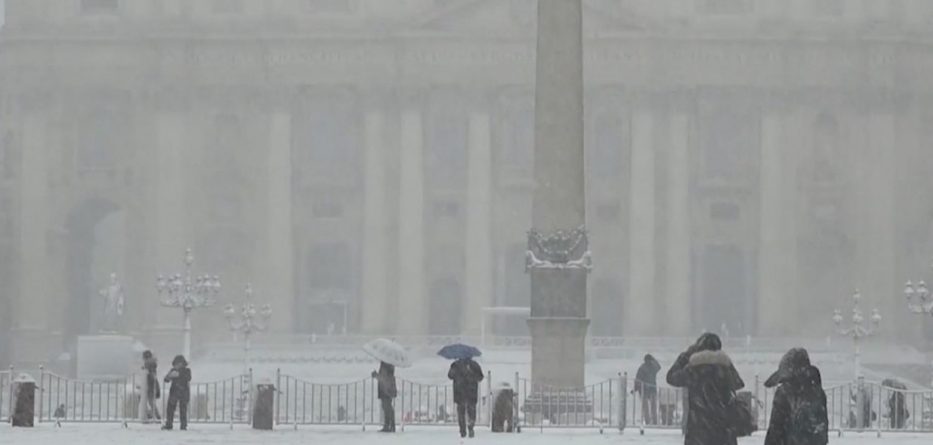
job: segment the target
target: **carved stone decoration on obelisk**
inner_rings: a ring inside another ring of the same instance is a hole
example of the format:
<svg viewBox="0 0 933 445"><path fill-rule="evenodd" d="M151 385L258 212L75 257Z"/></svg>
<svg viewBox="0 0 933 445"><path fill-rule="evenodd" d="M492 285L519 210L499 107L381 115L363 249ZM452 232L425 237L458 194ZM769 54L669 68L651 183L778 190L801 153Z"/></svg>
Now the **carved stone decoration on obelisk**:
<svg viewBox="0 0 933 445"><path fill-rule="evenodd" d="M528 322L532 338L532 382L535 387L583 387L584 381L585 341L589 321L586 308L587 278L591 266L585 222L582 31L582 8L580 0L539 0L538 5L538 34L537 43L534 174L536 184L533 200L533 228L529 231L526 267L531 279L531 316Z"/></svg>

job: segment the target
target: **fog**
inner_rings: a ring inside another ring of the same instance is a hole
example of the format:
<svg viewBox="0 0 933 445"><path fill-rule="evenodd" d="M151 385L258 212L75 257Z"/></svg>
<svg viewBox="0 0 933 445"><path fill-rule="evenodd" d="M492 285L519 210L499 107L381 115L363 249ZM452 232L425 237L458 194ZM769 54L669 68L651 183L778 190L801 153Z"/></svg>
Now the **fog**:
<svg viewBox="0 0 933 445"><path fill-rule="evenodd" d="M169 355L181 347L182 310L161 305L156 276L184 273L185 248L193 249L192 273L220 277L216 305L193 310L193 355L233 342L222 307L243 302L250 283L255 303L271 305L271 320L256 341L285 348L317 341L391 336L417 343L433 338L502 344L530 337L526 309L533 306L526 256L536 186L535 111L536 1L422 0L123 0L0 0L0 271L0 364L50 364L73 370L79 337L116 333ZM849 324L854 291L859 290L866 319L876 307L882 319L870 344L903 346L923 367L932 331L928 317L909 312L903 282L930 279L933 237L929 144L933 133L933 54L929 47L933 5L921 0L586 0L583 11L583 68L586 224L593 267L586 279L587 336L605 345L650 344L678 347L706 330L753 351L806 344L847 352L852 340L836 334L832 313L839 308ZM106 298L112 272L122 289L122 300Z"/></svg>

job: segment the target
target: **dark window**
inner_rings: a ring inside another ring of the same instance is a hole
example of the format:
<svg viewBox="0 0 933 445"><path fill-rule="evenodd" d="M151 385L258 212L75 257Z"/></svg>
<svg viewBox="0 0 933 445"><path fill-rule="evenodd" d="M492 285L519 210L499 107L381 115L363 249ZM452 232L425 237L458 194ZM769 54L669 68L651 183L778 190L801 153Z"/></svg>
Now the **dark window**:
<svg viewBox="0 0 933 445"><path fill-rule="evenodd" d="M810 158L811 180L819 182L827 182L832 181L837 178L840 161L838 150L840 136L837 119L827 114L821 114L817 119L814 125L814 144Z"/></svg>
<svg viewBox="0 0 933 445"><path fill-rule="evenodd" d="M336 243L319 243L312 246L308 256L308 262L307 266L309 275L311 289L351 289L351 275L352 267L349 246L345 243L338 242Z"/></svg>
<svg viewBox="0 0 933 445"><path fill-rule="evenodd" d="M213 0L212 7L212 11L216 14L238 14L242 13L244 9L244 5L243 0Z"/></svg>
<svg viewBox="0 0 933 445"><path fill-rule="evenodd" d="M757 116L753 113L736 110L721 109L706 116L703 129L704 165L705 179L729 180L738 180L746 177L752 155L760 147Z"/></svg>
<svg viewBox="0 0 933 445"><path fill-rule="evenodd" d="M428 332L432 335L456 335L460 333L461 319L462 288L459 282L451 278L437 280L431 285L429 299L430 310Z"/></svg>
<svg viewBox="0 0 933 445"><path fill-rule="evenodd" d="M86 14L107 13L114 13L118 11L119 7L119 0L81 0L81 11Z"/></svg>
<svg viewBox="0 0 933 445"><path fill-rule="evenodd" d="M460 206L457 202L447 201L436 201L433 206L434 210L434 214L436 218L450 218L455 219L459 217L460 213Z"/></svg>
<svg viewBox="0 0 933 445"><path fill-rule="evenodd" d="M463 114L452 112L440 112L433 121L429 148L428 171L433 184L457 188L465 183L467 164L467 120Z"/></svg>
<svg viewBox="0 0 933 445"><path fill-rule="evenodd" d="M359 161L359 149L355 135L357 134L355 117L349 104L338 101L333 101L325 106L316 107L308 112L306 124L297 128L299 141L297 149L297 160L304 169L309 169L319 174L334 177L345 177L354 173Z"/></svg>
<svg viewBox="0 0 933 445"><path fill-rule="evenodd" d="M344 210L342 203L331 199L318 199L313 202L312 207L313 216L316 218L339 218L343 216Z"/></svg>
<svg viewBox="0 0 933 445"><path fill-rule="evenodd" d="M813 0L813 11L817 16L828 17L842 17L845 13L845 0Z"/></svg>
<svg viewBox="0 0 933 445"><path fill-rule="evenodd" d="M117 167L120 151L127 149L122 136L126 133L129 122L125 115L114 110L94 110L86 114L79 130L79 141L75 161L78 172L91 171L112 170Z"/></svg>
<svg viewBox="0 0 933 445"><path fill-rule="evenodd" d="M7 132L0 141L0 175L6 179L10 179L14 177L16 161L14 159L14 142L12 134Z"/></svg>
<svg viewBox="0 0 933 445"><path fill-rule="evenodd" d="M715 221L734 221L739 219L741 214L741 209L737 204L730 202L715 202L710 205L710 218Z"/></svg>
<svg viewBox="0 0 933 445"><path fill-rule="evenodd" d="M618 116L608 115L602 115L596 121L594 132L593 151L590 157L590 165L594 174L604 177L612 177L617 176L621 173L623 165L623 148L626 142L624 139L625 131L622 121Z"/></svg>
<svg viewBox="0 0 933 445"><path fill-rule="evenodd" d="M348 13L353 11L353 0L306 0L306 8L308 12L313 13L335 14L336 13Z"/></svg>
<svg viewBox="0 0 933 445"><path fill-rule="evenodd" d="M755 298L747 294L749 289L743 252L736 246L727 245L725 246L707 246L703 252L703 260L701 264L703 285L701 291L701 301L696 305L699 309L695 315L699 329L711 332L727 332L737 336L743 336L754 332L750 316Z"/></svg>
<svg viewBox="0 0 933 445"><path fill-rule="evenodd" d="M752 0L703 0L702 5L702 12L711 15L742 15L750 13L752 10Z"/></svg>

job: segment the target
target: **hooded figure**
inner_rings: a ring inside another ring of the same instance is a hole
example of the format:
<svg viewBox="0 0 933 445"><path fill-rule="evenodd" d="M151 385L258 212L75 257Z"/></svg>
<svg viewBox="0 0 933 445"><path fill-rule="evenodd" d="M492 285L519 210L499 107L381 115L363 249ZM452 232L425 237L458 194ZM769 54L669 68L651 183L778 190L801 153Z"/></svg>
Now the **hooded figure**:
<svg viewBox="0 0 933 445"><path fill-rule="evenodd" d="M471 358L462 358L452 363L447 376L453 381L454 393L454 401L457 406L458 419L461 437L474 436L474 428L476 417L476 405L478 401L478 384L484 377L482 369L478 363Z"/></svg>
<svg viewBox="0 0 933 445"><path fill-rule="evenodd" d="M778 386L774 396L770 423L764 445L824 445L828 443L828 420L826 396L822 388L821 375L819 369L811 365L807 351L801 348L795 348L788 351L781 360L778 370L766 380L765 385L769 389Z"/></svg>
<svg viewBox="0 0 933 445"><path fill-rule="evenodd" d="M148 423L150 418L161 419L156 399L161 397L160 390L160 386L157 375L157 360L151 351L147 350L142 353L143 363L142 369L146 372L144 387L141 393L139 408L139 414L140 420L144 423Z"/></svg>
<svg viewBox="0 0 933 445"><path fill-rule="evenodd" d="M393 399L397 397L397 386L394 373L395 367L389 363L381 362L379 371L372 372L372 377L378 380L378 394L382 407L384 421L384 425L380 432L395 432L396 428L395 419L395 415L393 403Z"/></svg>
<svg viewBox="0 0 933 445"><path fill-rule="evenodd" d="M190 397L190 390L191 372L183 355L177 355L172 362L173 369L168 373L164 379L165 383L171 383L166 415L166 422L162 429L168 430L172 430L175 408L179 408L179 418L181 430L187 430L187 410Z"/></svg>
<svg viewBox="0 0 933 445"><path fill-rule="evenodd" d="M639 393L642 400L642 418L645 424L650 425L657 425L657 415L658 409L657 396L658 392L657 381L657 375L661 368L659 362L650 354L646 354L643 363L638 369L636 374L634 392Z"/></svg>
<svg viewBox="0 0 933 445"><path fill-rule="evenodd" d="M735 392L745 386L729 357L721 349L721 341L716 334L706 333L699 337L697 341L677 358L667 374L667 382L672 386L687 389L685 445L733 445L737 443L732 422L734 416L731 413L735 400Z"/></svg>

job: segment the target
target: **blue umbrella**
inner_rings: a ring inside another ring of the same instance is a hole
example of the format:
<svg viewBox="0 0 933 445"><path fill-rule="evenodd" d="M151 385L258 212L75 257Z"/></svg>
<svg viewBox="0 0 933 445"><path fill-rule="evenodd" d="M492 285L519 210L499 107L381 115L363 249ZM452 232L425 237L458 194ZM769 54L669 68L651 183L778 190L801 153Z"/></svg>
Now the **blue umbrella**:
<svg viewBox="0 0 933 445"><path fill-rule="evenodd" d="M482 355L481 351L473 346L458 343L445 346L445 347L438 351L438 355L448 359L457 360L457 359L477 357Z"/></svg>

